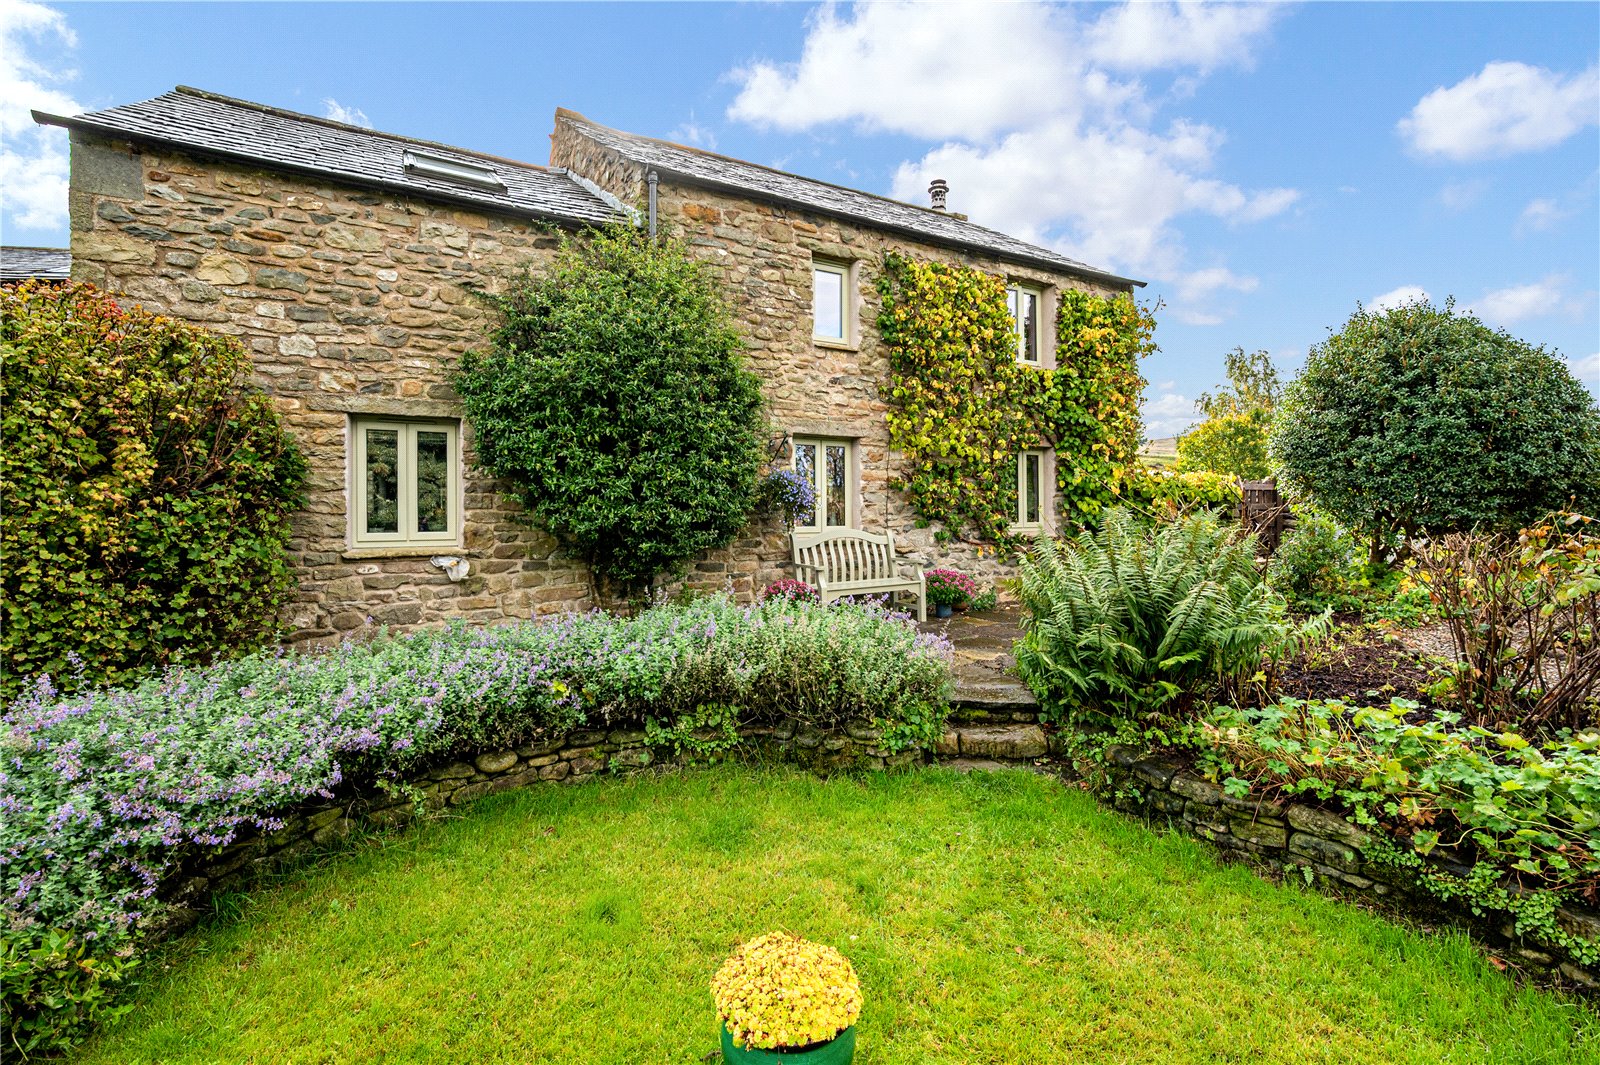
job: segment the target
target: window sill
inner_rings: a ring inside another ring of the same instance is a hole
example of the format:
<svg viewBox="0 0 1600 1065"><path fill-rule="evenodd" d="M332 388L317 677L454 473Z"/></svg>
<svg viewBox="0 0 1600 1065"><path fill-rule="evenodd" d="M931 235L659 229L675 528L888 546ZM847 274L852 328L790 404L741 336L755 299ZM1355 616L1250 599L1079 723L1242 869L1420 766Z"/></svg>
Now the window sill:
<svg viewBox="0 0 1600 1065"><path fill-rule="evenodd" d="M818 347L836 350L859 351L859 343L855 341L813 337L813 344Z"/></svg>
<svg viewBox="0 0 1600 1065"><path fill-rule="evenodd" d="M1008 527L1008 532L1012 535L1033 538L1048 534L1047 528L1041 524L1014 524Z"/></svg>
<svg viewBox="0 0 1600 1065"><path fill-rule="evenodd" d="M462 554L463 549L460 543L454 544L422 545L399 545L391 547L368 547L348 548L341 553L340 558L345 561L357 561L371 559L431 558L439 555Z"/></svg>

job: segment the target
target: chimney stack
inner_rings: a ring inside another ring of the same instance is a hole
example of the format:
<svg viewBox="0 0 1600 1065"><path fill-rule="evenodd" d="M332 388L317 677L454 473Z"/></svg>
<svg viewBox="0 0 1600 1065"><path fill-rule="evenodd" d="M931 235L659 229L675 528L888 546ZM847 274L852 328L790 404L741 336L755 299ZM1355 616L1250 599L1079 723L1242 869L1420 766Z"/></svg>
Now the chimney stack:
<svg viewBox="0 0 1600 1065"><path fill-rule="evenodd" d="M946 211L946 199L949 187L947 182L941 178L936 178L931 181L929 188L932 209L941 212Z"/></svg>

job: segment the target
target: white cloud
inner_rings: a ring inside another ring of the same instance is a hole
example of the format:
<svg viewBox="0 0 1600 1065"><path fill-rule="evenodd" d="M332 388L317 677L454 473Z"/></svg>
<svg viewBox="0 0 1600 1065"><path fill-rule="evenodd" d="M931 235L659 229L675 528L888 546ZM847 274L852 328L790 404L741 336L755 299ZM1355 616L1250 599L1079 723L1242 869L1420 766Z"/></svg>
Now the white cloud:
<svg viewBox="0 0 1600 1065"><path fill-rule="evenodd" d="M1551 274L1539 281L1490 291L1477 299L1464 309L1488 323L1507 326L1527 320L1558 314L1575 314L1581 312L1587 301L1569 291L1570 278L1562 274Z"/></svg>
<svg viewBox="0 0 1600 1065"><path fill-rule="evenodd" d="M1129 3L1106 12L1086 32L1091 57L1108 67L1135 70L1191 66L1203 72L1227 65L1249 66L1253 60L1249 45L1266 30L1279 12L1266 4L1142 3Z"/></svg>
<svg viewBox="0 0 1600 1065"><path fill-rule="evenodd" d="M1448 210L1457 211L1464 210L1477 202L1488 187L1488 182L1483 180L1448 183L1438 193L1438 202Z"/></svg>
<svg viewBox="0 0 1600 1065"><path fill-rule="evenodd" d="M1414 285L1406 285L1372 298L1365 305L1367 310L1381 313L1407 304L1430 301L1431 296L1422 287Z"/></svg>
<svg viewBox="0 0 1600 1065"><path fill-rule="evenodd" d="M1547 198L1534 198L1524 209L1519 219L1518 226L1519 231L1549 231L1568 216L1569 212L1563 209L1555 199Z"/></svg>
<svg viewBox="0 0 1600 1065"><path fill-rule="evenodd" d="M1241 276L1225 267L1213 267L1183 273L1176 279L1174 315L1187 324L1200 326L1219 325L1226 317L1218 312L1218 299L1221 293L1230 292L1248 293L1257 290L1259 283L1255 277Z"/></svg>
<svg viewBox="0 0 1600 1065"><path fill-rule="evenodd" d="M697 121L695 114L691 111L689 119L668 133L667 139L679 143L714 151L718 145L714 131Z"/></svg>
<svg viewBox="0 0 1600 1065"><path fill-rule="evenodd" d="M1593 392L1600 393L1600 351L1587 357L1567 359L1568 364L1575 377Z"/></svg>
<svg viewBox="0 0 1600 1065"><path fill-rule="evenodd" d="M1141 408L1145 436L1153 439L1179 435L1197 421L1193 400L1176 392L1164 391L1153 397L1147 397L1143 402Z"/></svg>
<svg viewBox="0 0 1600 1065"><path fill-rule="evenodd" d="M1070 45L1071 21L1061 11L1035 4L949 4L931 8L910 2L859 4L845 16L831 3L813 13L799 60L793 63L755 62L732 73L742 88L728 112L730 118L794 132L833 122L854 122L868 129L901 132L927 138L986 136L1037 120L1064 107L1078 107L1084 94L1126 95L1130 90L1112 85L1106 78L1086 80Z"/></svg>
<svg viewBox="0 0 1600 1065"><path fill-rule="evenodd" d="M929 180L942 177L951 183L950 206L982 224L1070 254L1095 266L1176 285L1192 273L1177 222L1183 215L1202 214L1243 225L1286 212L1300 197L1295 189L1246 190L1211 175L1225 135L1213 127L1179 118L1159 126L1142 84L1109 73L1109 60L1129 69L1163 65L1204 69L1243 58L1271 18L1252 9L1220 9L1224 14L1196 16L1186 9L1081 14L1082 10L1027 3L990 5L878 3L842 10L830 5L814 14L797 62L756 62L731 74L742 87L727 115L733 119L795 132L838 123L944 142L897 168L890 194L909 202L925 203ZM1141 52L1127 35L1130 28L1148 24L1160 30ZM1216 307L1175 307L1197 318L1215 317Z"/></svg>
<svg viewBox="0 0 1600 1065"><path fill-rule="evenodd" d="M348 107L329 97L322 100L325 110L325 117L331 120L368 129L372 129L372 123L363 110L353 107Z"/></svg>
<svg viewBox="0 0 1600 1065"><path fill-rule="evenodd" d="M1397 127L1418 153L1462 161L1508 155L1551 147L1600 120L1600 66L1567 77L1544 68L1516 62L1495 61L1454 86L1437 88L1423 97Z"/></svg>
<svg viewBox="0 0 1600 1065"><path fill-rule="evenodd" d="M85 110L60 86L75 76L68 59L77 39L60 12L28 0L0 0L0 186L4 197L0 207L0 225L9 237L17 230L47 231L63 229L67 221L68 161L66 132L60 128L38 126L32 121L31 110L70 115Z"/></svg>

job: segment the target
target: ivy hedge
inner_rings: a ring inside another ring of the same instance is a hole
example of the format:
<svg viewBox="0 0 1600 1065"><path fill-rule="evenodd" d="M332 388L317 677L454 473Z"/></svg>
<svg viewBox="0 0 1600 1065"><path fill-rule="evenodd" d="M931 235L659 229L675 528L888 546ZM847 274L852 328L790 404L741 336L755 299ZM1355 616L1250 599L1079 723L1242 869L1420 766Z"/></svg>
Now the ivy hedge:
<svg viewBox="0 0 1600 1065"><path fill-rule="evenodd" d="M910 458L911 472L892 486L906 491L920 520L935 527L939 538L962 537L1009 551L1021 545L1010 531L1016 504L1016 455L1028 449L1054 449L1062 519L1073 524L1091 521L1118 497L1120 473L1134 465L1141 427L1137 405L1144 383L1137 361L1154 350L1152 312L1127 296L1108 298L1068 288L1059 292L1055 370L1019 364L1004 278L974 268L914 259L892 252L885 255L877 283L883 304L877 322L890 362L888 427L892 446Z"/></svg>
<svg viewBox="0 0 1600 1065"><path fill-rule="evenodd" d="M294 583L285 554L291 514L298 504L306 467L266 396L246 386L250 356L239 342L138 308L125 309L90 284L27 284L0 291L0 428L6 444L0 454L0 549L4 556L0 693L16 693L29 677L47 673L68 684L114 681L148 668L250 651L275 633L279 605Z"/></svg>

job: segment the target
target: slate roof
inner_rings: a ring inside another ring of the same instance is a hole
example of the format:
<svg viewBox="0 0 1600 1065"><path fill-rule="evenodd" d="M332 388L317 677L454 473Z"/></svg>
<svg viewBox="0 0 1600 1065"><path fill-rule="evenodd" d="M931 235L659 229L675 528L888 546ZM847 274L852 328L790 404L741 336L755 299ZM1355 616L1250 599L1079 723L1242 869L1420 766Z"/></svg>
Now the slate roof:
<svg viewBox="0 0 1600 1065"><path fill-rule="evenodd" d="M623 214L620 204L581 183L566 171L495 157L455 147L385 133L179 86L173 91L145 101L67 117L34 112L35 121L122 138L175 146L207 154L395 191L562 222L599 224ZM402 159L407 148L463 165L489 168L505 187L498 190L405 171Z"/></svg>
<svg viewBox="0 0 1600 1065"><path fill-rule="evenodd" d="M31 279L56 280L66 280L70 278L71 266L71 255L67 249L14 246L0 247L0 281L19 281Z"/></svg>
<svg viewBox="0 0 1600 1065"><path fill-rule="evenodd" d="M733 158L609 128L565 108L557 110L557 118L579 125L588 137L628 158L683 180L800 207L916 237L937 244L961 248L1124 285L1143 286L1144 282L1125 278L946 213L831 184Z"/></svg>

